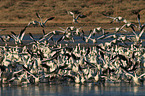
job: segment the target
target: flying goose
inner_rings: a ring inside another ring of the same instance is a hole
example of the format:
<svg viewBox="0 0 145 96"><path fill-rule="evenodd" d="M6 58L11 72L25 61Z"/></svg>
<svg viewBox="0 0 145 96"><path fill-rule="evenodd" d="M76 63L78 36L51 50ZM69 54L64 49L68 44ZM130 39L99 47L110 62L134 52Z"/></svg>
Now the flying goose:
<svg viewBox="0 0 145 96"><path fill-rule="evenodd" d="M18 36L12 31L11 30L12 35L9 37L12 37L15 41L16 46L18 44L22 44L22 40L24 36L26 28L28 27L26 26L25 28L21 30L20 34Z"/></svg>
<svg viewBox="0 0 145 96"><path fill-rule="evenodd" d="M39 25L41 23L37 21L30 21L27 26L33 25L33 27L35 27Z"/></svg>
<svg viewBox="0 0 145 96"><path fill-rule="evenodd" d="M115 33L116 31L116 33L121 31L128 32L127 30L123 29L124 25L123 27L117 27L109 28L109 30L114 30Z"/></svg>
<svg viewBox="0 0 145 96"><path fill-rule="evenodd" d="M55 18L53 17L47 18L43 23L42 19L38 13L36 13L36 15L41 21L39 23L41 27L45 27L46 22L49 20L51 20Z"/></svg>
<svg viewBox="0 0 145 96"><path fill-rule="evenodd" d="M131 26L132 31L135 36L131 39L136 43L140 42L140 39L144 32L144 29L141 30L138 36L138 34L137 34L133 26Z"/></svg>
<svg viewBox="0 0 145 96"><path fill-rule="evenodd" d="M137 17L139 25L140 32L144 29L145 23L141 25L140 18L140 14L138 14Z"/></svg>
<svg viewBox="0 0 145 96"><path fill-rule="evenodd" d="M38 13L36 13L36 15L40 20L40 22L35 20L34 21L30 21L27 26L33 25L35 27L39 25L42 27L45 27L46 22L49 20L51 20L55 18L53 17L47 18L43 23L42 19Z"/></svg>
<svg viewBox="0 0 145 96"><path fill-rule="evenodd" d="M104 14L103 15L109 18L114 19L109 23L113 23L115 21L120 23L121 21L125 23L127 23L127 20L122 17L118 16L120 17L114 17L108 16Z"/></svg>
<svg viewBox="0 0 145 96"><path fill-rule="evenodd" d="M72 16L73 16L73 21L74 23L78 23L77 19L78 21L78 18L85 18L87 16L83 15L80 15L80 14L75 17L75 14L73 12L69 11L68 10L68 14Z"/></svg>

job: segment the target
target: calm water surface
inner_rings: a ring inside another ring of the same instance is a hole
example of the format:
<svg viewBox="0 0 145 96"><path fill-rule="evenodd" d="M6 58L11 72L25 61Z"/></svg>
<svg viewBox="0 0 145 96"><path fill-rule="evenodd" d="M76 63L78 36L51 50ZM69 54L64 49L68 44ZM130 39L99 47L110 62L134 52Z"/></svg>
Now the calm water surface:
<svg viewBox="0 0 145 96"><path fill-rule="evenodd" d="M52 84L45 83L37 85L33 85L15 86L6 86L0 87L1 91L1 96L27 96L44 96L48 95L46 96L95 96L99 95L104 96L108 95L113 96L133 96L144 95L145 93L145 86L137 86L126 83L120 84L122 83L115 83L117 84L112 83L108 83L104 85L91 83L83 84L84 85L78 84L73 84L75 83L67 84Z"/></svg>

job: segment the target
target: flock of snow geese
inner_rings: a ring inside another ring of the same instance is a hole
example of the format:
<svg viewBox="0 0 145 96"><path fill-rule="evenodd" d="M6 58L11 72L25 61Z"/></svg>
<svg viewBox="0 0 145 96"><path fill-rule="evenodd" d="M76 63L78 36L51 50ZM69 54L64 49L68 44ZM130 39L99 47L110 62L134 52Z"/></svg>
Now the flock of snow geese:
<svg viewBox="0 0 145 96"><path fill-rule="evenodd" d="M139 26L132 23L121 17L112 17L103 15L113 20L109 23L118 22L122 22L123 26L119 27L110 28L106 29L101 27L97 27L91 30L90 31L89 35L85 35L85 32L81 28L77 28L74 26L67 27L66 29L60 28L63 30L57 30L50 32L46 34L45 31L45 25L47 21L55 19L54 17L50 17L43 22L42 19L38 13L35 14L41 21L33 21L29 22L25 28L21 30L20 34L18 35L13 32L9 35L1 36L1 41L5 42L5 46L0 46L0 84L12 84L16 85L29 84L38 84L42 82L73 82L82 84L86 83L95 82L99 83L112 82L128 82L132 84L140 85L144 82L145 69L144 71L145 65L145 49L143 46L143 41L141 38L144 32L144 28L145 24L141 24L140 19L140 14L137 15ZM25 30L31 25L35 27L40 26L42 27L43 36L36 40L30 32L29 35L32 41L27 44L23 45L23 38L25 34ZM68 14L73 16L73 22L78 24L78 18L85 18L85 15L79 15L75 17L75 14L69 10ZM82 46L81 43L75 43L74 36L79 36L88 46ZM15 44L14 46L9 46L8 42L12 42L11 39L12 38ZM54 37L60 34L60 38L54 41ZM77 44L71 47L69 44L71 42ZM102 43L98 43L99 40L106 40ZM89 44L94 44L94 46L90 47ZM61 42L66 42L63 46ZM1 29L0 31L5 31L5 29ZM53 41L53 44L50 44L50 41Z"/></svg>

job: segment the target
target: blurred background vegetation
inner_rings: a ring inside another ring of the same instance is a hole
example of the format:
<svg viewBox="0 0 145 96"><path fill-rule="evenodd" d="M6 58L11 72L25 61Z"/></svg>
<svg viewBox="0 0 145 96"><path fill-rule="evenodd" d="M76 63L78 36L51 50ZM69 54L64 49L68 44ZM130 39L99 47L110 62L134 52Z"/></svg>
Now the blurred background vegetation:
<svg viewBox="0 0 145 96"><path fill-rule="evenodd" d="M85 18L79 19L79 23L109 23L110 21L110 19L102 15L104 14L115 17L120 16L121 16L132 22L137 22L137 16L138 12L141 16L141 20L143 24L145 20L145 1L143 0L0 0L0 23L23 23L25 24L33 20L40 20L36 17L36 13L37 11L44 20L48 17L54 16L55 18L54 20L47 22L50 23L72 23L72 16L68 15L67 12L67 11L71 11L75 13L76 14L82 14L88 16Z"/></svg>

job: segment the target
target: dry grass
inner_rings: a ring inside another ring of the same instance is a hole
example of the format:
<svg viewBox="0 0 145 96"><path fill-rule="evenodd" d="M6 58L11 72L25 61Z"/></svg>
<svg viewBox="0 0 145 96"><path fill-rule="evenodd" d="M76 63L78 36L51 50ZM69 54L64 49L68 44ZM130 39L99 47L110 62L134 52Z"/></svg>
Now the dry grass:
<svg viewBox="0 0 145 96"><path fill-rule="evenodd" d="M72 21L72 17L67 14L67 11L72 11L76 13L77 14L83 14L88 16L78 21L81 23L107 23L111 20L102 15L102 14L106 14L110 16L121 16L132 22L137 22L137 18L136 20L137 15L136 14L140 13L142 22L144 22L145 20L145 1L143 0L98 0L0 0L0 23L7 23L12 24L14 23L25 24L32 20L38 20L38 19L35 15L36 12L40 12L39 13L42 17L42 18L46 19L46 18L51 16L55 16L55 19L49 22L52 23L71 23Z"/></svg>

